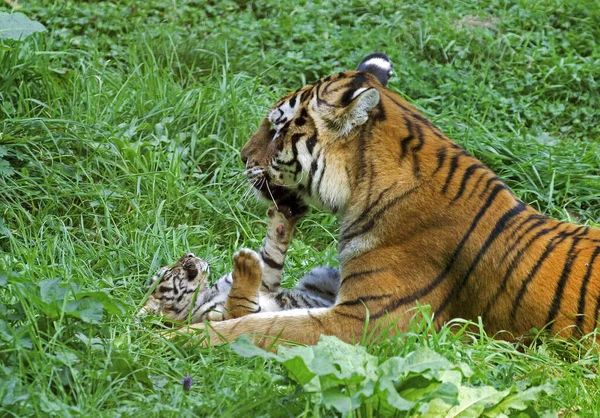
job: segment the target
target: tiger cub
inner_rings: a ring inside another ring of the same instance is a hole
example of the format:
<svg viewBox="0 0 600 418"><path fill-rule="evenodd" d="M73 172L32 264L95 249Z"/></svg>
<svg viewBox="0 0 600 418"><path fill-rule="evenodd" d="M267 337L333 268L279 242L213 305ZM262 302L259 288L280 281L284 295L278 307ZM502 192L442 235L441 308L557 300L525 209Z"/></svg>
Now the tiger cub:
<svg viewBox="0 0 600 418"><path fill-rule="evenodd" d="M191 323L206 321L221 321L260 312L274 312L299 308L328 307L334 304L339 289L340 275L337 269L326 267L317 267L303 277L294 289L280 289L284 260L288 249L295 224L299 218L292 215L289 209L272 207L267 211L268 221L266 236L259 254L249 249L241 249L233 257L233 272L222 277L210 287L208 282L209 268L207 262L190 253L184 255L174 265L163 267L153 276L151 286L155 288L138 315L151 314L160 315L169 320L182 322L191 317Z"/></svg>

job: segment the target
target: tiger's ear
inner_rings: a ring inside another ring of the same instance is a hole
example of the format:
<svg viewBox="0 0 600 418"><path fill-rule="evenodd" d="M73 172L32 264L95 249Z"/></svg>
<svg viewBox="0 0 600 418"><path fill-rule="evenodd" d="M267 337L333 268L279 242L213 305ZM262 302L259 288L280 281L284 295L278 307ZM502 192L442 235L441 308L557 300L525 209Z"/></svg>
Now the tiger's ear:
<svg viewBox="0 0 600 418"><path fill-rule="evenodd" d="M347 102L337 106L325 105L319 106L319 117L316 121L319 126L322 122L324 129L335 131L337 135L343 137L348 135L354 127L359 126L367 122L369 118L369 112L377 106L381 99L380 94L375 87L362 87L348 93L348 98L343 102Z"/></svg>
<svg viewBox="0 0 600 418"><path fill-rule="evenodd" d="M363 88L358 89L354 92L350 103L346 108L343 116L341 119L344 125L341 130L346 134L354 127L366 123L369 117L369 112L375 108L379 103L381 98L379 92L374 88Z"/></svg>
<svg viewBox="0 0 600 418"><path fill-rule="evenodd" d="M372 53L363 59L357 68L357 71L366 72L374 76L379 81L381 85L385 87L389 79L393 74L393 65L389 57L383 53Z"/></svg>

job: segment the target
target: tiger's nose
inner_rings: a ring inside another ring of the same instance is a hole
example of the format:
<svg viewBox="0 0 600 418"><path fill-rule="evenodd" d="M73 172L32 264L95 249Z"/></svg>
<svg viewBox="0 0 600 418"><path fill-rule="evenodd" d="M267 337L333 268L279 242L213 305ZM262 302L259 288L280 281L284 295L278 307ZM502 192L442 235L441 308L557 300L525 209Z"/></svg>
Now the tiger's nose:
<svg viewBox="0 0 600 418"><path fill-rule="evenodd" d="M240 153L240 157L244 165L246 165L248 160L248 158L247 154L243 151Z"/></svg>

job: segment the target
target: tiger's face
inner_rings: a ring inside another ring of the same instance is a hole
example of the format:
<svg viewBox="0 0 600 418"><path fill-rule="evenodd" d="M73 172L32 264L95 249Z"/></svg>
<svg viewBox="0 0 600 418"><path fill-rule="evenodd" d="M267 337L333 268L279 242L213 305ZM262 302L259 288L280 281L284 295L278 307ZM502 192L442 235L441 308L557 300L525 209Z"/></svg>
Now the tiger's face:
<svg viewBox="0 0 600 418"><path fill-rule="evenodd" d="M207 262L197 257L191 253L187 253L171 266L163 267L152 277L150 287L155 289L148 299L145 305L137 315L147 314L162 315L170 319L179 319L180 307L188 307L197 292L203 292L208 286L209 267ZM158 285L155 284L159 281Z"/></svg>
<svg viewBox="0 0 600 418"><path fill-rule="evenodd" d="M246 167L248 179L264 198L293 207L287 200L296 198L334 212L343 209L348 196L347 163L344 159L344 149L350 141L355 141L369 126L368 121L384 117L383 108L377 109L381 96L379 90L383 88L391 74L391 63L385 54L372 54L363 60L357 70L333 75L301 88L279 100L263 120L259 128L243 148L241 155Z"/></svg>

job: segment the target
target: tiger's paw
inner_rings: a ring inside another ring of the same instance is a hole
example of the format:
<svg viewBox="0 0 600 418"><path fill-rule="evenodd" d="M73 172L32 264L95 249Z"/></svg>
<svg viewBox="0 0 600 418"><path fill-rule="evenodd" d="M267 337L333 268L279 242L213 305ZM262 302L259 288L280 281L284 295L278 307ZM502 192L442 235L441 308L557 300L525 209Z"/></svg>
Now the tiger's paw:
<svg viewBox="0 0 600 418"><path fill-rule="evenodd" d="M261 258L255 251L246 248L240 250L233 256L233 278L235 282L240 280L260 283L262 279L263 264Z"/></svg>
<svg viewBox="0 0 600 418"><path fill-rule="evenodd" d="M296 223L300 218L296 218L291 215L289 208L281 206L278 208L273 206L268 209L267 214L269 219L268 224L268 231L276 234L277 241L288 245Z"/></svg>

